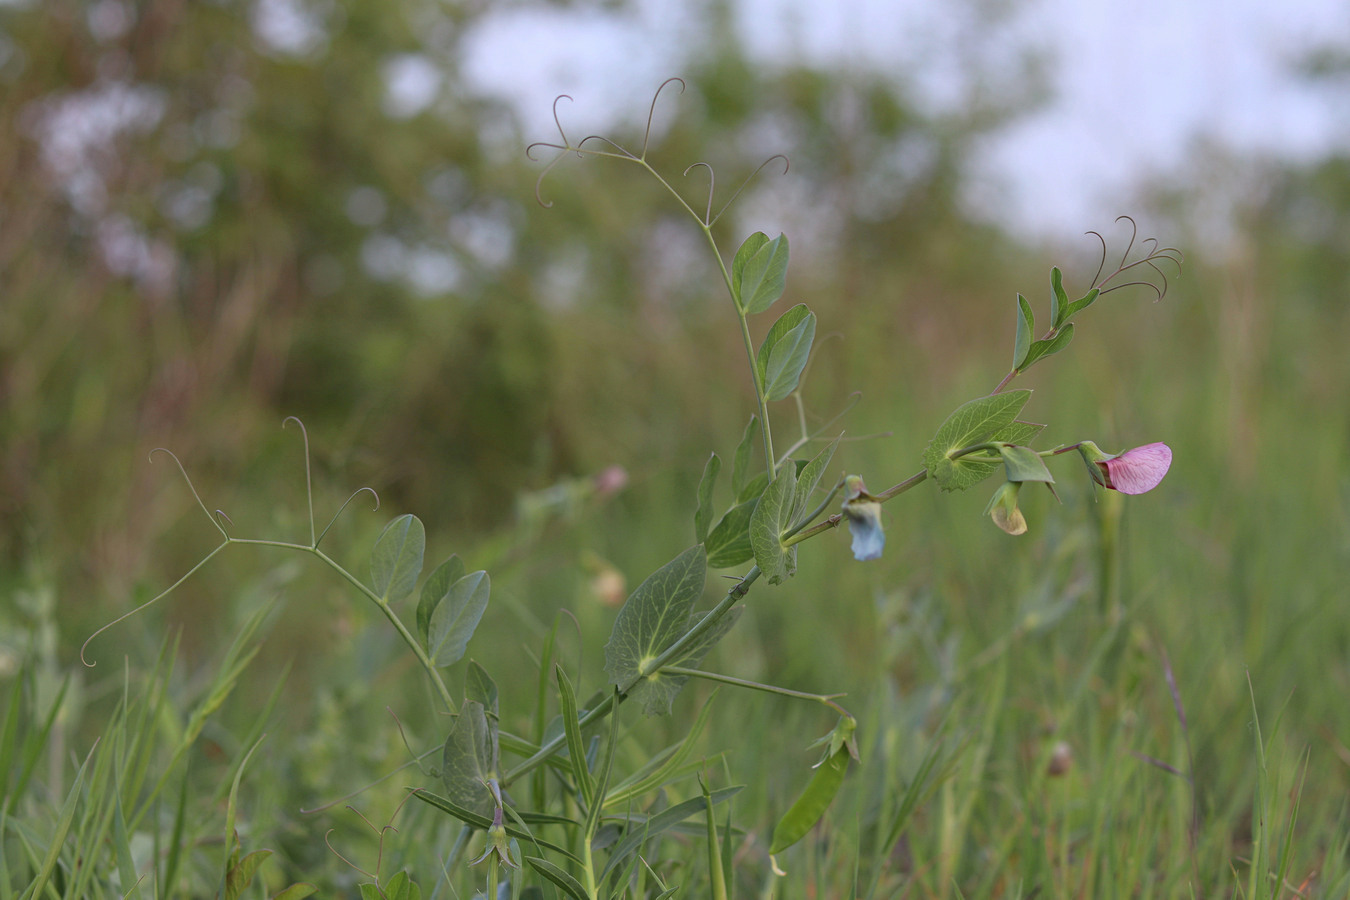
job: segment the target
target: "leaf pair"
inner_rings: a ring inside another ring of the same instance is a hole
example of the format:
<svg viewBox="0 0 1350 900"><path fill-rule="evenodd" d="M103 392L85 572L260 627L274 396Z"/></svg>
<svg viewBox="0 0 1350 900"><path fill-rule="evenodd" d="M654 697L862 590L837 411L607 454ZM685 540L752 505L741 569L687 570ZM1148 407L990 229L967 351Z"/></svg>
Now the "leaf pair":
<svg viewBox="0 0 1350 900"><path fill-rule="evenodd" d="M757 378L767 401L783 400L795 390L808 358L815 334L816 318L804 304L798 304L782 315L771 328L761 346L755 361ZM757 232L746 239L734 257L731 274L732 293L738 310L744 318L766 311L784 293L789 251L787 238L782 234L771 240L763 233Z"/></svg>
<svg viewBox="0 0 1350 900"><path fill-rule="evenodd" d="M1023 295L1018 294L1018 317L1014 353L1014 371L1022 372L1041 359L1063 350L1072 340L1074 328L1069 319L1092 304L1100 295L1100 291L1094 287L1083 298L1070 302L1062 283L1062 273L1056 266L1051 273L1052 288L1051 307L1052 326L1043 339L1033 340L1035 329L1035 319L1030 304Z"/></svg>
<svg viewBox="0 0 1350 900"><path fill-rule="evenodd" d="M466 567L457 555L451 555L423 583L416 612L418 635L434 663L441 666L451 665L462 658L487 606L490 592L490 579L484 570L466 574ZM425 547L425 528L416 516L405 514L394 519L382 531L373 549L371 567L373 589L382 605L389 606L402 601L412 594L423 567Z"/></svg>

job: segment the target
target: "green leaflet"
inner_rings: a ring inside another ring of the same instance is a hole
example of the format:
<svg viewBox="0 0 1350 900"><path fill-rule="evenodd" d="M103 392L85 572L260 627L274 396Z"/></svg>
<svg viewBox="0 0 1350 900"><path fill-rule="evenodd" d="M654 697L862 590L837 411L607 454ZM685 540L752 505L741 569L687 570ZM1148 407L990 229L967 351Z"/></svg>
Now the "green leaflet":
<svg viewBox="0 0 1350 900"><path fill-rule="evenodd" d="M432 614L448 592L451 586L466 574L466 567L457 555L452 555L433 571L423 583L416 612L417 633L423 644L427 645Z"/></svg>
<svg viewBox="0 0 1350 900"><path fill-rule="evenodd" d="M738 305L746 316L765 312L784 292L789 252L788 239L782 234L770 241L761 233L756 233L746 240L734 258L732 272L733 288Z"/></svg>
<svg viewBox="0 0 1350 900"><path fill-rule="evenodd" d="M497 746L495 726L489 723L482 704L472 700L466 700L443 747L441 776L448 799L460 806L484 816L490 815L495 806L494 797L484 782L497 778Z"/></svg>
<svg viewBox="0 0 1350 900"><path fill-rule="evenodd" d="M386 605L396 603L412 593L422 568L425 543L424 525L414 515L406 514L393 519L382 531L373 549L371 565L373 590Z"/></svg>
<svg viewBox="0 0 1350 900"><path fill-rule="evenodd" d="M808 361L815 333L816 317L805 304L798 304L785 312L770 328L757 354L756 364L767 401L783 400L796 389L802 371Z"/></svg>
<svg viewBox="0 0 1350 900"><path fill-rule="evenodd" d="M1030 350L1034 334L1034 315L1028 301L1019 292L1017 296L1018 306L1018 319L1016 331L1013 368L1019 371L1023 369L1027 355Z"/></svg>
<svg viewBox="0 0 1350 900"><path fill-rule="evenodd" d="M771 584L779 584L796 572L796 546L783 547L782 536L788 529L793 506L797 475L795 466L789 463L782 466L777 475L765 490L751 517L749 535L756 563Z"/></svg>
<svg viewBox="0 0 1350 900"><path fill-rule="evenodd" d="M1054 483L1054 479L1040 456L1033 450L1025 446L1005 445L999 451L1004 463L1007 479L1011 482L1035 482Z"/></svg>
<svg viewBox="0 0 1350 900"><path fill-rule="evenodd" d="M490 592L490 579L485 571L480 570L461 577L448 590L432 612L429 623L427 642L427 649L435 664L443 666L450 665L462 658L487 606Z"/></svg>

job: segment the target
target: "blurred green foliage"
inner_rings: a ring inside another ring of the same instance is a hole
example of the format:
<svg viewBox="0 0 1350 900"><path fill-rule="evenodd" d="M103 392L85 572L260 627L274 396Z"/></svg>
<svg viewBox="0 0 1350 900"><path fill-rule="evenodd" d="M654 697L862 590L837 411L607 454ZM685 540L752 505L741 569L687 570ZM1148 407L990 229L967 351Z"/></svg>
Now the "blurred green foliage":
<svg viewBox="0 0 1350 900"><path fill-rule="evenodd" d="M311 428L317 500L330 511L362 483L380 491L383 513L358 502L329 539L358 560L389 515L413 511L428 524L431 545L493 570L495 597L471 650L502 683L506 711L528 698L534 672L518 648L567 607L591 649L614 620L594 579L617 571L631 586L690 542L694 487L709 449L729 458L753 403L731 311L689 230L641 173L572 160L544 184L541 210L524 144L554 135L471 93L456 61L485 4L344 1L314 6L318 38L300 51L266 43L244 3L0 5L0 385L0 601L6 656L40 659L46 698L92 628L169 585L211 546L212 536L171 466L144 462L151 447L170 446L184 461L209 508L223 507L241 532L298 537L306 525L299 439L279 423L296 414ZM1177 717L1161 672L1166 648L1190 718L1209 883L1251 840L1248 667L1264 722L1285 708L1279 740L1311 751L1305 791L1306 868L1333 865L1350 755L1350 622L1344 610L1350 524L1350 355L1350 164L1343 158L1262 174L1267 190L1238 204L1222 247L1189 192L1158 192L1167 243L1196 251L1163 304L1123 291L1094 306L1071 349L1027 376L1047 445L1092 437L1108 449L1166 439L1177 458L1164 488L1128 507L1118 595L1127 612L1108 666L1088 662L1110 620L1095 617L1095 507L1087 485L1064 487L1064 505L1024 498L1031 536L1014 541L980 519L984 499L920 491L885 509L890 543L879 565L847 566L846 538L812 541L796 579L750 609L716 653L722 670L813 690L857 688L865 737L907 777L925 751L918 740L946 703L966 717L960 736L992 752L992 776L973 766L951 782L953 810L995 777L1012 786L981 801L960 837L939 834L947 806L920 818L913 843L966 844L966 869L944 856L971 889L1005 887L978 864L1000 822L1018 830L1008 853L1032 869L1044 821L1091 830L1072 810L1097 782L1146 799L1119 807L1132 836L1154 828L1183 846L1188 805L1126 746L1181 767ZM721 228L726 247L755 229L788 231L794 250L787 300L808 302L829 333L807 381L808 414L823 422L864 391L843 424L851 435L890 435L841 448L842 464L879 486L911 474L934 427L955 404L991 388L1006 368L1017 290L1043 310L1050 255L962 210L963 165L979 137L1035 101L1036 85L938 117L881 74L752 64L712 6L708 45L690 54L674 118L654 140L653 163L671 173L706 158L728 187L776 151L792 156L788 175L761 174ZM183 625L187 698L222 651L219 635L284 596L262 657L268 691L283 660L297 663L283 694L299 755L254 768L261 787L296 799L285 811L257 803L258 829L280 835L294 878L333 861L291 806L341 795L405 760L384 704L417 681L388 667L393 645L375 620L322 575L271 555L243 553L191 583L162 610L95 645L94 656L150 667L163 630ZM522 522L525 498L618 463L633 475L624 493ZM808 714L767 701L744 707L723 701L713 725L718 750L749 730L821 731ZM792 787L777 746L745 749L747 819L782 806ZM385 76L397 60L431 63L441 77L434 101L411 114L391 107ZM1050 732L1074 742L1082 781L1057 795L1034 767ZM98 670L76 681L71 716L120 690ZM1086 284L1098 260L1089 242L1065 268L1071 291ZM228 729L211 726L203 757L237 755ZM1157 896L1185 880L1186 867L1164 853ZM399 790L386 785L365 801L392 806ZM434 742L436 722L408 724ZM225 713L249 724L250 703ZM639 122L619 139L640 144Z"/></svg>

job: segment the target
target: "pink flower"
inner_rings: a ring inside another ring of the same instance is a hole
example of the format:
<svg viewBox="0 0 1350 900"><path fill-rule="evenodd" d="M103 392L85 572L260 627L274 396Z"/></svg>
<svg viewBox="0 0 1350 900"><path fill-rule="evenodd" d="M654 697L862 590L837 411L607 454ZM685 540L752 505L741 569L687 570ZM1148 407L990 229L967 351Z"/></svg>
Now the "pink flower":
<svg viewBox="0 0 1350 900"><path fill-rule="evenodd" d="M1115 456L1104 454L1091 442L1084 441L1078 448L1087 463L1096 481L1109 489L1132 495L1141 494L1153 489L1163 480L1171 465L1172 451L1165 443L1153 443L1134 448Z"/></svg>

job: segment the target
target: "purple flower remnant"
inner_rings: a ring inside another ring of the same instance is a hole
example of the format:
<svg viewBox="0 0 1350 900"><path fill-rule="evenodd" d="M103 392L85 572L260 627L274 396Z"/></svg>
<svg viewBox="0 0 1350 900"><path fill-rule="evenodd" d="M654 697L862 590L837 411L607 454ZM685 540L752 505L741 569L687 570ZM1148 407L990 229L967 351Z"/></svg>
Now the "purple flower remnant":
<svg viewBox="0 0 1350 900"><path fill-rule="evenodd" d="M1010 535L1021 535L1027 531L1027 523L1017 503L1018 496L1021 486L1021 482L1005 482L996 491L986 508L985 514L989 515L997 526Z"/></svg>
<svg viewBox="0 0 1350 900"><path fill-rule="evenodd" d="M852 539L852 551L856 559L861 561L880 558L884 549L885 537L880 518L881 503L866 491L865 485L861 476L851 475L845 478L845 497L843 511L848 520Z"/></svg>

